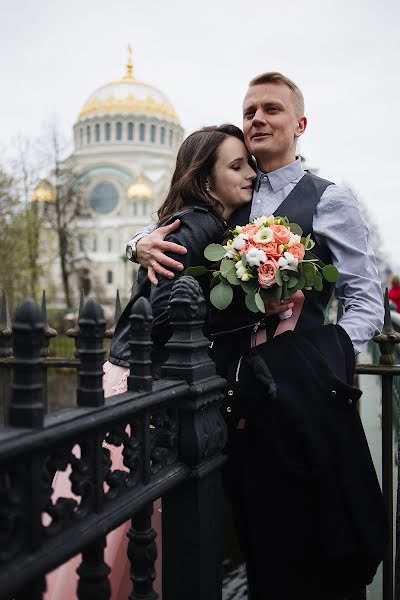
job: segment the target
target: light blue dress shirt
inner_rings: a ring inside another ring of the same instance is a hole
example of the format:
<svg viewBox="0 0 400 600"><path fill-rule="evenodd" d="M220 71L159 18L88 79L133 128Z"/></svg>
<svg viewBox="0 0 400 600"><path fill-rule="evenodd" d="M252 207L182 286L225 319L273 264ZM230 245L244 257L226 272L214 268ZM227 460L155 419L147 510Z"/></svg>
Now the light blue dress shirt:
<svg viewBox="0 0 400 600"><path fill-rule="evenodd" d="M373 252L368 243L368 228L355 198L348 189L335 185L329 185L322 195L313 218L313 227L315 239L319 244L327 246L332 255L332 263L338 268L340 276L335 285L335 297L342 301L345 311L339 323L345 329L353 343L355 354L359 353L371 338L383 328L384 311L381 284ZM252 202L251 219L263 215L268 216L275 213L279 206L305 174L299 157L292 163L267 174L258 170ZM154 230L152 225L139 231L134 237L135 241Z"/></svg>
<svg viewBox="0 0 400 600"><path fill-rule="evenodd" d="M368 228L356 199L348 189L335 185L329 185L323 193L314 215L313 226L315 241L328 247L332 255L332 263L338 268L340 276L335 285L335 297L342 301L345 311L339 323L345 329L352 341L356 353L360 352L369 340L383 328L384 311L381 284L373 252L368 243ZM299 157L295 162L267 174L258 170L252 202L251 219L264 215L268 216L275 213L279 206L305 174Z"/></svg>

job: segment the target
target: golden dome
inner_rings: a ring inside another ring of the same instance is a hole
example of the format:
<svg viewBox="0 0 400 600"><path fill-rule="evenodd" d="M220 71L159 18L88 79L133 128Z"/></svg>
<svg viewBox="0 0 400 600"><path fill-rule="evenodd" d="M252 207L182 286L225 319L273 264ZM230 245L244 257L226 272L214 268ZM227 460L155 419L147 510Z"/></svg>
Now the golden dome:
<svg viewBox="0 0 400 600"><path fill-rule="evenodd" d="M132 199L143 198L152 199L153 195L152 191L150 187L141 173L136 179L132 185L128 189L128 198Z"/></svg>
<svg viewBox="0 0 400 600"><path fill-rule="evenodd" d="M79 114L79 121L85 118L107 114L131 113L144 114L154 116L179 124L179 117L171 104L165 95L155 87L150 85L135 78L133 74L133 66L130 47L129 52L126 75L122 78L108 83L97 89L87 100Z"/></svg>
<svg viewBox="0 0 400 600"><path fill-rule="evenodd" d="M55 196L53 187L50 183L45 180L42 180L37 187L34 192L32 198L33 201L44 202L55 202Z"/></svg>

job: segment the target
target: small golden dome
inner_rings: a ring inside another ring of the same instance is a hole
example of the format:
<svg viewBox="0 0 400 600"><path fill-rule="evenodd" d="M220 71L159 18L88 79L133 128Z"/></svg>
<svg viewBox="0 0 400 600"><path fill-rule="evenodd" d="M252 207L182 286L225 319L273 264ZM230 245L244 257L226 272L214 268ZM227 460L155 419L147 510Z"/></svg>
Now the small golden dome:
<svg viewBox="0 0 400 600"><path fill-rule="evenodd" d="M37 187L34 192L32 197L32 201L53 203L55 200L55 195L53 186L46 180L42 180Z"/></svg>
<svg viewBox="0 0 400 600"><path fill-rule="evenodd" d="M109 82L99 88L88 98L80 112L78 121L86 118L108 114L133 113L154 116L179 124L179 117L168 99L163 93L153 86L141 81L134 76L133 71L133 65L130 46L125 76L117 80Z"/></svg>
<svg viewBox="0 0 400 600"><path fill-rule="evenodd" d="M144 198L149 199L153 199L153 194L151 189L149 185L141 173L136 179L132 185L128 189L128 198L133 199Z"/></svg>

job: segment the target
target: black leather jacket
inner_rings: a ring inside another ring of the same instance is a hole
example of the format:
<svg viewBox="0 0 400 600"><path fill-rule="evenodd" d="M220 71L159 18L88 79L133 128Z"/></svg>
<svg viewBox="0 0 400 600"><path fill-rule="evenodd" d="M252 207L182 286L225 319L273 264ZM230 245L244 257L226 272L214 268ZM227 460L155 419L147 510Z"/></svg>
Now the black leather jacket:
<svg viewBox="0 0 400 600"><path fill-rule="evenodd" d="M129 318L133 304L138 298L143 296L150 301L153 314L152 338L153 344L152 356L153 372L156 377L160 374L161 365L167 360L167 353L164 348L172 333L168 315L168 305L171 291L175 280L183 274L184 270L175 273L175 279L171 280L160 276L158 286L151 285L147 277L147 270L141 267L129 301L117 323L111 346L109 361L117 365L128 367L130 328ZM174 232L166 237L166 241L174 242L184 246L188 249L186 256L167 252L167 255L181 262L185 269L190 266L209 265L203 254L205 248L208 244L220 242L226 230L225 224L206 208L201 206L194 206L175 214L165 225L178 218L182 221L180 227ZM207 281L199 281L203 288L203 292L207 301L209 289L209 282L207 278Z"/></svg>

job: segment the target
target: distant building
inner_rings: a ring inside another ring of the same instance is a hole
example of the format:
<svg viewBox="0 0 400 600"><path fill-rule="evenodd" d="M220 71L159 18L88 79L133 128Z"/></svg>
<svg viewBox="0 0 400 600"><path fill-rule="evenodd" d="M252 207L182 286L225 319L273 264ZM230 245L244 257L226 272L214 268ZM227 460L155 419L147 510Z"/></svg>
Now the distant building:
<svg viewBox="0 0 400 600"><path fill-rule="evenodd" d="M74 274L71 279L71 286L76 298L80 288L97 296L102 302L113 302L117 287L123 296L128 296L135 274L135 266L124 260L126 243L136 231L154 220L156 212L165 195L175 163L177 151L182 141L184 133L177 114L166 96L153 86L141 81L134 76L130 51L125 76L102 86L95 90L83 105L74 128L74 153L65 161L74 165L79 177L79 185L84 196L84 214L75 222L76 250L74 260ZM53 302L62 303L63 299L59 261L54 260L47 276L46 287L52 290ZM46 203L49 211L53 197L50 177L40 184L33 197L36 201ZM57 256L56 245L49 242L48 247Z"/></svg>

